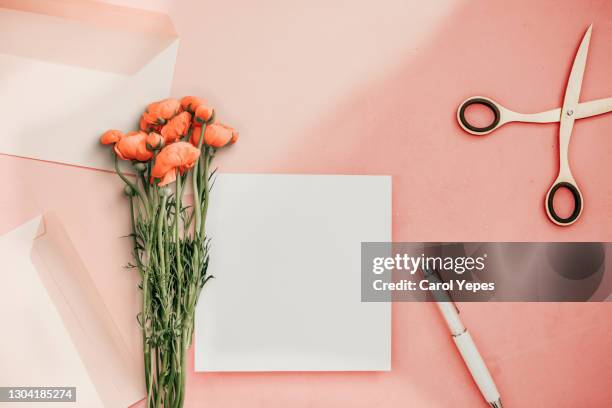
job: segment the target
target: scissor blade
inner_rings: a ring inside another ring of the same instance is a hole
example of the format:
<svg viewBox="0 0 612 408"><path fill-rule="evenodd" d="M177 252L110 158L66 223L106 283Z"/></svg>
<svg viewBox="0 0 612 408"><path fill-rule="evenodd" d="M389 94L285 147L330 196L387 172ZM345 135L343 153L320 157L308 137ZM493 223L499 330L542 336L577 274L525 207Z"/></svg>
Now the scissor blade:
<svg viewBox="0 0 612 408"><path fill-rule="evenodd" d="M580 94L592 28L591 24L585 34L578 50L576 54L568 82L564 99L563 107L560 116L559 143L559 165L560 169L557 181L563 181L575 184L569 164L568 155L569 144L577 111Z"/></svg>
<svg viewBox="0 0 612 408"><path fill-rule="evenodd" d="M612 112L612 98L605 98L602 99L579 103L575 119L589 118L590 117Z"/></svg>
<svg viewBox="0 0 612 408"><path fill-rule="evenodd" d="M565 117L568 116L572 119L571 114L567 115L569 111L574 111L578 103L585 69L592 28L592 24L591 24L584 35L574 61L567 85L563 106L561 121L563 123Z"/></svg>

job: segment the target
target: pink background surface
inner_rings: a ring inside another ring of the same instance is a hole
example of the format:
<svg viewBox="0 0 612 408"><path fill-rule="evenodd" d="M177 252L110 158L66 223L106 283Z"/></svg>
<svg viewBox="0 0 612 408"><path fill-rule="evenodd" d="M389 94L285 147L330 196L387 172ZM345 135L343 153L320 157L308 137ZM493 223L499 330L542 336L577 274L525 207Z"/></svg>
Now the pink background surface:
<svg viewBox="0 0 612 408"><path fill-rule="evenodd" d="M466 135L455 122L456 106L469 95L484 94L517 111L540 111L560 106L575 50L588 23L595 23L581 100L612 96L612 4L605 1L536 1L492 2L487 0L412 2L385 0L373 3L313 0L307 6L276 0L258 2L166 1L153 1L152 8L170 13L181 41L172 93L207 96L218 108L220 118L241 130L241 141L221 157L220 166L224 172L383 174L393 175L393 235L395 241L519 241L612 240L612 159L612 115L576 122L569 160L585 199L584 214L574 226L565 229L554 226L545 215L543 199L557 172L557 125L511 124L484 138ZM386 373L256 373L190 374L186 406L235 407L421 407L486 407L463 364L434 305L405 303L393 306L393 371ZM489 366L507 407L612 407L610 381L612 370L612 304L461 304L463 317ZM0 171L5 181L0 199L0 234L44 211L53 210L60 216L121 330L138 353L136 275L121 268L129 258L129 244L118 237L128 232L128 210L118 178L108 173L0 155ZM115 0L111 2L142 7L142 0Z"/></svg>

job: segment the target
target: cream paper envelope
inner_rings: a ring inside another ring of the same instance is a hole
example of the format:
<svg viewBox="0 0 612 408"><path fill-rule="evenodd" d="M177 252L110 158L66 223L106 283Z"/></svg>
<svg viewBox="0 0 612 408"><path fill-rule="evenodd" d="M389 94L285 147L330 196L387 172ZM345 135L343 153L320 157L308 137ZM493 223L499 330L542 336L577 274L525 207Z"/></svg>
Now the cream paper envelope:
<svg viewBox="0 0 612 408"><path fill-rule="evenodd" d="M69 238L56 217L49 213L44 218L37 217L0 237L0 257L3 261L2 280L0 287L0 319L6 327L0 339L0 383L4 386L76 386L76 403L49 403L53 406L104 407L127 407L143 398L145 394L140 359L130 354Z"/></svg>
<svg viewBox="0 0 612 408"><path fill-rule="evenodd" d="M195 371L336 371L389 370L391 366L391 303L361 303L360 249L362 241L391 241L391 178L386 176L345 176L221 174L213 186L207 228L212 241L212 251L209 271L215 276L203 290L197 309L195 336Z"/></svg>
<svg viewBox="0 0 612 408"><path fill-rule="evenodd" d="M110 169L112 164L108 149L100 149L95 140L109 127L125 131L137 129L139 116L148 103L168 97L170 90L178 44L178 39L168 15L90 1L64 2L49 0L0 0L0 105L0 119L4 125L3 135L0 139L0 153L97 168Z"/></svg>

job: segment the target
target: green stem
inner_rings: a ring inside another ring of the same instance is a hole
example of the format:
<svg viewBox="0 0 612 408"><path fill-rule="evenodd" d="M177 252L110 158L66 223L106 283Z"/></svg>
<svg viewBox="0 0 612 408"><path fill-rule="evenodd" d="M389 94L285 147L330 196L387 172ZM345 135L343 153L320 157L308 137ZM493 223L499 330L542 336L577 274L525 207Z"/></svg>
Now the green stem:
<svg viewBox="0 0 612 408"><path fill-rule="evenodd" d="M167 195L165 193L162 197L158 215L157 234L158 253L160 265L160 290L163 298L161 303L164 316L167 316L166 310L167 301L166 280L167 276L166 269L166 258L165 256L166 252L164 242L164 234L166 222L166 216L165 212L167 199Z"/></svg>
<svg viewBox="0 0 612 408"><path fill-rule="evenodd" d="M145 172L147 171L145 168L144 172L139 172L139 177L143 186L144 192L144 196L148 199L146 200L150 201L149 191L150 189L149 182L148 184L147 179L145 176Z"/></svg>
<svg viewBox="0 0 612 408"><path fill-rule="evenodd" d="M155 408L160 408L162 407L163 389L163 388L159 382L159 375L157 378L158 384L156 398L155 404ZM161 370L158 371L163 371L163 366Z"/></svg>
<svg viewBox="0 0 612 408"><path fill-rule="evenodd" d="M128 179L121 171L119 167L118 156L113 152L114 158L115 168L116 172L123 181L134 190L139 197L142 202L145 209L146 214L149 215L149 206L147 198L143 195L139 188Z"/></svg>
<svg viewBox="0 0 612 408"><path fill-rule="evenodd" d="M133 200L133 196L130 196L130 217L131 221L132 235L134 251L134 256L139 270L142 278L144 275L144 267L141 260L140 252L138 248L137 233L136 229L135 212L134 214L135 208Z"/></svg>
<svg viewBox="0 0 612 408"><path fill-rule="evenodd" d="M156 346L155 352L156 370L156 375L155 380L156 378L155 397L156 405L158 404L160 392L161 392L160 388L159 378L160 380L160 363L161 363L159 354L160 354L159 348L158 347L160 346Z"/></svg>
<svg viewBox="0 0 612 408"><path fill-rule="evenodd" d="M150 365L151 361L150 354L150 345L148 344L147 337L148 305L148 274L147 269L143 266L140 253L138 249L138 244L136 232L136 225L134 209L134 201L133 196L130 196L130 208L133 244L134 246L134 255L142 280L142 300L141 323L144 357L145 381L147 390L150 390L150 375L151 369Z"/></svg>
<svg viewBox="0 0 612 408"><path fill-rule="evenodd" d="M200 234L203 239L205 238L206 216L209 200L209 169L211 160L214 153L212 149L205 148L204 165L202 177L203 189L202 193L203 195L202 201Z"/></svg>
<svg viewBox="0 0 612 408"><path fill-rule="evenodd" d="M185 307L187 311L188 316L190 312L190 307L193 298L194 286L199 285L200 261L200 250L203 242L200 234L202 219L200 193L198 180L199 172L199 165L203 155L201 153L192 172L192 178L194 202L194 206L195 220L193 238L194 242L192 276L189 286L188 293L186 293ZM205 122L202 126L200 137L198 143L198 148L202 151L203 142L206 126Z"/></svg>
<svg viewBox="0 0 612 408"><path fill-rule="evenodd" d="M147 408L149 408L152 406L153 390L153 384L154 382L153 373L151 369L146 375L147 381L147 405L146 403Z"/></svg>
<svg viewBox="0 0 612 408"><path fill-rule="evenodd" d="M176 180L175 207L174 234L175 243L176 247L177 271L178 277L181 284L182 281L182 267L181 256L180 237L179 230L182 196L181 180L181 176L179 174ZM180 299L180 292L179 297ZM180 284L179 285L180 290Z"/></svg>
<svg viewBox="0 0 612 408"><path fill-rule="evenodd" d="M182 175L178 174L176 181L175 206L174 235L176 248L177 278L178 282L177 286L176 309L176 320L180 323L182 322L181 303L183 295L183 279L182 256L179 229L180 223L181 206L182 198ZM175 377L173 383L174 387L173 402L170 406L180 408L181 388L180 376L178 374L182 368L182 362L180 359L180 347L182 343L180 335L174 338L174 354L173 365Z"/></svg>
<svg viewBox="0 0 612 408"><path fill-rule="evenodd" d="M195 212L194 238L200 233L202 220L201 219L201 212L200 191L198 188L198 170L200 163L203 159L202 150L204 135L206 128L206 122L202 126L199 140L198 141L198 148L201 152L192 174L194 200Z"/></svg>
<svg viewBox="0 0 612 408"><path fill-rule="evenodd" d="M181 364L180 379L179 386L180 394L178 403L177 407L182 408L184 404L185 391L186 371L186 345L187 341L183 336L181 343L181 347L180 351L181 357ZM182 332L185 333L185 331Z"/></svg>

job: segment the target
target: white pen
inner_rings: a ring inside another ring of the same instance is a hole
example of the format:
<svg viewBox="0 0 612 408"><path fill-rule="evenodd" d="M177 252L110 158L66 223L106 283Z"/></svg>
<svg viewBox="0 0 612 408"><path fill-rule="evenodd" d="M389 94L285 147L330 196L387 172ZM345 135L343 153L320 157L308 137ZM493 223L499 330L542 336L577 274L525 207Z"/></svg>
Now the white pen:
<svg viewBox="0 0 612 408"><path fill-rule="evenodd" d="M442 290L437 290L431 292L441 313L447 324L456 345L469 371L485 400L494 408L502 408L502 404L500 395L489 371L472 338L460 319L459 311L447 292ZM431 282L442 282L434 271L423 268L423 272L426 279Z"/></svg>

